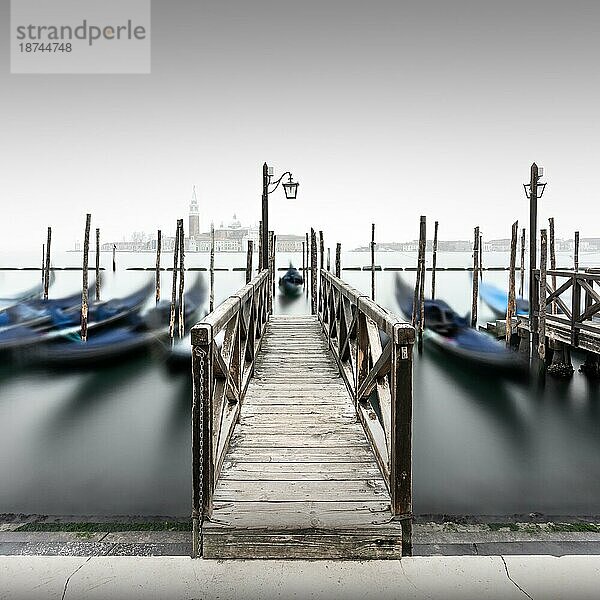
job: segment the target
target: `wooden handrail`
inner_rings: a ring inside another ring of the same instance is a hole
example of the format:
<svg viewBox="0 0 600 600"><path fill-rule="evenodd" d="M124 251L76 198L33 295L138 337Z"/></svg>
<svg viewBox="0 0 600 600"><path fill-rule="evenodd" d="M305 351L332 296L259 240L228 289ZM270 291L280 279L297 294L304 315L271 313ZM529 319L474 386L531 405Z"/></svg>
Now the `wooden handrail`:
<svg viewBox="0 0 600 600"><path fill-rule="evenodd" d="M255 362L269 314L270 283L271 279L269 269L264 269L251 281L224 302L191 329L193 389L192 414L192 489L193 557L198 556L200 527L203 520L210 516L214 489L249 381L253 373Z"/></svg>
<svg viewBox="0 0 600 600"><path fill-rule="evenodd" d="M321 269L318 316L349 393L354 398L356 412L370 441L391 497L391 511L393 516L402 520L403 542L403 553L410 553L412 533L412 354L416 329L325 269Z"/></svg>

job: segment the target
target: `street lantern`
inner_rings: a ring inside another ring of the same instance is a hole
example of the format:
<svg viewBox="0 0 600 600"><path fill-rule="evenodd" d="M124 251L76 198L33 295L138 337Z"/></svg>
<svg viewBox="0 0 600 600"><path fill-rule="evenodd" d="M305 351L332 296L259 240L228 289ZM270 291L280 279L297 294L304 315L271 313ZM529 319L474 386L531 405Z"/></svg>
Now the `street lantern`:
<svg viewBox="0 0 600 600"><path fill-rule="evenodd" d="M297 191L299 184L298 182L294 182L290 173L288 181L282 184L285 192L286 199L295 200L297 196Z"/></svg>
<svg viewBox="0 0 600 600"><path fill-rule="evenodd" d="M264 163L263 166L263 182L262 205L262 213L261 268L267 268L268 262L268 238L269 234L268 213L268 197L278 188L280 184L283 186L286 198L292 200L296 199L299 183L293 181L291 172L287 171L273 183L274 172L273 168ZM288 175L288 179L285 183L283 180Z"/></svg>

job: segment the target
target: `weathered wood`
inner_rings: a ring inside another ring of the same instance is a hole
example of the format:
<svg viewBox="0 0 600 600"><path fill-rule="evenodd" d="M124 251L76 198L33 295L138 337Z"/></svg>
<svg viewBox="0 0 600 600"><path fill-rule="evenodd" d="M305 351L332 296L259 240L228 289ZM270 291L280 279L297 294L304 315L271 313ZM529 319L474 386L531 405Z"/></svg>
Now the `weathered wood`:
<svg viewBox="0 0 600 600"><path fill-rule="evenodd" d="M100 279L100 229L96 227L96 235L95 258L95 299L97 302L100 301L100 288L101 284Z"/></svg>
<svg viewBox="0 0 600 600"><path fill-rule="evenodd" d="M260 273L264 268L265 268L263 264L262 257L262 244L263 234L262 232L263 228L262 221L260 221L259 224L259 229L258 256L258 269Z"/></svg>
<svg viewBox="0 0 600 600"><path fill-rule="evenodd" d="M419 247L417 265L417 273L413 303L412 325L417 328L418 349L421 354L423 347L424 311L424 296L425 274L426 228L426 217L421 215L420 220Z"/></svg>
<svg viewBox="0 0 600 600"><path fill-rule="evenodd" d="M372 223L371 232L371 241L370 245L371 255L371 298L374 302L375 298L375 225L376 224Z"/></svg>
<svg viewBox="0 0 600 600"><path fill-rule="evenodd" d="M325 251L324 242L324 238L323 231L319 230L319 264L321 271L324 267L324 255Z"/></svg>
<svg viewBox="0 0 600 600"><path fill-rule="evenodd" d="M481 281L483 278L483 237L480 233L479 240L479 258L478 269Z"/></svg>
<svg viewBox="0 0 600 600"><path fill-rule="evenodd" d="M306 265L305 286L306 296L308 299L309 292L309 288L308 277L310 265L309 250L310 252L309 235L306 231L306 238L305 242L306 246ZM312 275L312 270L311 273Z"/></svg>
<svg viewBox="0 0 600 600"><path fill-rule="evenodd" d="M169 328L169 337L172 345L174 339L176 312L177 288L178 260L180 245L180 224L181 220L177 220L176 232L174 245L173 260L172 283Z"/></svg>
<svg viewBox="0 0 600 600"><path fill-rule="evenodd" d="M311 312L313 315L317 314L318 291L317 290L317 247L315 230L311 228Z"/></svg>
<svg viewBox="0 0 600 600"><path fill-rule="evenodd" d="M579 270L579 248L580 244L579 241L579 231L575 231L574 242L574 270L577 271Z"/></svg>
<svg viewBox="0 0 600 600"><path fill-rule="evenodd" d="M116 270L116 246L117 245L113 244L112 259L112 269L114 273Z"/></svg>
<svg viewBox="0 0 600 600"><path fill-rule="evenodd" d="M247 258L246 262L245 283L247 284L251 281L252 277L252 273L253 251L253 241L248 239L247 246Z"/></svg>
<svg viewBox="0 0 600 600"><path fill-rule="evenodd" d="M83 265L82 270L83 274L82 291L81 314L81 326L80 335L83 342L87 341L88 313L88 286L89 248L91 220L91 214L87 214L84 237L83 260Z"/></svg>
<svg viewBox="0 0 600 600"><path fill-rule="evenodd" d="M327 249L327 271L331 271L331 250L329 246Z"/></svg>
<svg viewBox="0 0 600 600"><path fill-rule="evenodd" d="M545 359L546 337L546 298L547 276L547 229L541 229L540 234L540 267L539 296L538 305L540 308L540 312L538 320L539 343L538 348L538 353L542 366Z"/></svg>
<svg viewBox="0 0 600 600"><path fill-rule="evenodd" d="M157 305L160 300L161 289L160 284L161 275L160 270L161 258L162 238L162 234L160 229L157 232L156 263L155 270L155 301Z"/></svg>
<svg viewBox="0 0 600 600"><path fill-rule="evenodd" d="M512 320L516 315L516 296L515 289L516 283L515 278L517 243L518 239L518 221L515 221L512 226L510 261L509 282L508 300L507 304L506 323L507 324L505 334L506 345L510 347L510 343L512 331Z"/></svg>
<svg viewBox="0 0 600 600"><path fill-rule="evenodd" d="M479 266L479 243L480 241L479 226L476 226L474 232L473 266L472 302L471 319L471 327L475 328L477 326L478 308L479 284L479 274L478 270Z"/></svg>
<svg viewBox="0 0 600 600"><path fill-rule="evenodd" d="M45 276L45 244L42 244L42 255L41 268L41 272L42 286L44 286ZM48 297L44 297L45 300Z"/></svg>
<svg viewBox="0 0 600 600"><path fill-rule="evenodd" d="M255 364L255 376L250 383L214 491L214 506L210 518L202 527L202 549L205 557L325 557L323 540L331 546L326 556L350 557L355 552L366 558L380 557L383 546L390 557L401 556L402 528L395 523L373 532L373 524L390 521L389 494L361 425L357 422L349 396L340 378L316 318L272 316L263 337L264 344ZM371 322L371 343L376 346L374 339L376 326ZM330 303L330 298L324 293L323 304ZM286 541L286 549L280 548L280 539ZM330 526L330 531L313 530Z"/></svg>
<svg viewBox="0 0 600 600"><path fill-rule="evenodd" d="M209 266L210 274L210 280L209 303L209 311L212 313L214 309L214 276L215 244L215 240L214 223L211 223L210 238L211 242L210 251L210 262ZM260 249L260 243L259 245L259 256L262 256L262 253ZM262 239L262 231L259 239L263 240Z"/></svg>
<svg viewBox="0 0 600 600"><path fill-rule="evenodd" d="M180 220L179 251L179 281L178 304L178 329L179 339L183 338L185 333L184 302L185 274L185 240L183 220Z"/></svg>
<svg viewBox="0 0 600 600"><path fill-rule="evenodd" d="M555 240L555 225L554 218L550 216L549 221L549 241L550 263L550 269L555 271L556 267ZM552 288L556 290L556 277L554 274L552 277ZM550 309L551 313L556 313L556 307L554 303L552 303Z"/></svg>
<svg viewBox="0 0 600 600"><path fill-rule="evenodd" d="M435 299L436 270L437 262L437 257L438 235L438 221L434 221L434 226L433 252L432 263L432 270L431 293L431 298Z"/></svg>
<svg viewBox="0 0 600 600"><path fill-rule="evenodd" d="M341 275L341 243L337 243L336 246L335 268L335 276L339 278Z"/></svg>
<svg viewBox="0 0 600 600"><path fill-rule="evenodd" d="M48 227L47 232L46 253L45 260L44 283L44 287L43 296L44 300L48 300L48 294L50 278L51 247L52 229L51 227Z"/></svg>
<svg viewBox="0 0 600 600"><path fill-rule="evenodd" d="M519 296L523 299L524 293L525 265L526 236L526 229L524 228L522 229L521 242L520 267L520 279Z"/></svg>

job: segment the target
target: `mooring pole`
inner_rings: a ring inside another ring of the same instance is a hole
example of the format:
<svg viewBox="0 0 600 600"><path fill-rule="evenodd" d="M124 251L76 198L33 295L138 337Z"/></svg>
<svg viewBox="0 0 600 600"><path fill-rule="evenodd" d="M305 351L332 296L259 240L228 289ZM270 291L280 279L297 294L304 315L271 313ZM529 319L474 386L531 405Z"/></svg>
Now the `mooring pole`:
<svg viewBox="0 0 600 600"><path fill-rule="evenodd" d="M155 270L155 300L157 305L160 300L160 296L161 290L160 286L161 280L160 266L161 260L162 238L162 233L160 229L157 232L156 263Z"/></svg>
<svg viewBox="0 0 600 600"><path fill-rule="evenodd" d="M335 276L339 278L341 277L341 243L337 243L336 246L335 270Z"/></svg>
<svg viewBox="0 0 600 600"><path fill-rule="evenodd" d="M478 266L479 274L481 281L483 278L483 238L482 234L480 234L479 239L479 262Z"/></svg>
<svg viewBox="0 0 600 600"><path fill-rule="evenodd" d="M305 241L303 241L302 244L302 269L303 283L303 287L306 287L306 267L305 246Z"/></svg>
<svg viewBox="0 0 600 600"><path fill-rule="evenodd" d="M52 231L51 227L47 227L47 232L46 255L45 260L44 283L44 300L48 300L48 296L50 273L50 267L51 245Z"/></svg>
<svg viewBox="0 0 600 600"><path fill-rule="evenodd" d="M310 258L309 253L310 251L309 234L310 233L306 232L306 280L308 281L310 266ZM309 287L308 282L305 287L306 292L306 296L308 299L309 291Z"/></svg>
<svg viewBox="0 0 600 600"><path fill-rule="evenodd" d="M259 224L259 228L258 251L258 269L259 273L263 270L264 266L263 264L262 243L263 238L262 221L260 221Z"/></svg>
<svg viewBox="0 0 600 600"><path fill-rule="evenodd" d="M331 250L329 246L327 249L327 271L330 272L331 272Z"/></svg>
<svg viewBox="0 0 600 600"><path fill-rule="evenodd" d="M184 263L185 257L185 240L183 219L180 222L179 267L179 286L178 309L178 330L180 339L184 337L185 329L184 297L185 275L185 267Z"/></svg>
<svg viewBox="0 0 600 600"><path fill-rule="evenodd" d="M509 286L506 319L506 328L505 337L507 346L510 346L512 331L512 320L516 315L516 296L515 292L516 282L516 259L518 235L518 220L512 226L511 246L509 276Z"/></svg>
<svg viewBox="0 0 600 600"><path fill-rule="evenodd" d="M374 302L375 298L375 225L376 224L372 223L371 232L371 241L370 245L371 255L371 298Z"/></svg>
<svg viewBox="0 0 600 600"><path fill-rule="evenodd" d="M555 242L555 229L554 218L550 216L549 221L549 241L550 263L550 269L555 271L556 267ZM556 287L557 280L555 275L552 275L552 290L555 291ZM555 304L556 303L552 302L550 309L551 314L555 314Z"/></svg>
<svg viewBox="0 0 600 600"><path fill-rule="evenodd" d="M579 270L579 254L580 238L579 231L575 231L574 244L574 270L577 271Z"/></svg>
<svg viewBox="0 0 600 600"><path fill-rule="evenodd" d="M437 262L437 257L438 235L438 221L435 221L434 226L433 252L432 263L432 271L431 292L431 296L432 300L435 299L436 270Z"/></svg>
<svg viewBox="0 0 600 600"><path fill-rule="evenodd" d="M422 215L420 222L420 266L421 275L420 276L419 305L419 327L418 350L421 354L423 350L423 338L425 314L424 308L425 298L424 294L425 288L426 264L426 217Z"/></svg>
<svg viewBox="0 0 600 600"><path fill-rule="evenodd" d="M271 289L271 312L272 314L273 304L272 298L275 296L275 279L276 273L275 264L276 242L276 236L272 230L269 234L269 241L271 249L270 259L271 267Z"/></svg>
<svg viewBox="0 0 600 600"><path fill-rule="evenodd" d="M116 270L116 244L113 244L112 257L112 269L114 273Z"/></svg>
<svg viewBox="0 0 600 600"><path fill-rule="evenodd" d="M247 248L247 255L246 268L245 281L247 285L251 281L252 277L253 250L253 241L248 239Z"/></svg>
<svg viewBox="0 0 600 600"><path fill-rule="evenodd" d="M530 204L529 253L529 308L531 339L531 353L532 359L538 359L538 332L537 299L538 297L535 282L535 273L537 265L537 210L538 190L539 172L537 164L533 163L531 167L529 188Z"/></svg>
<svg viewBox="0 0 600 600"><path fill-rule="evenodd" d="M44 285L45 279L45 244L42 244L42 256L41 269L41 273L42 285Z"/></svg>
<svg viewBox="0 0 600 600"><path fill-rule="evenodd" d="M313 315L317 314L317 243L315 230L311 227L311 312Z"/></svg>
<svg viewBox="0 0 600 600"><path fill-rule="evenodd" d="M479 279L479 243L480 241L479 226L476 226L474 232L473 268L473 273L472 300L471 323L471 327L476 328L477 324Z"/></svg>
<svg viewBox="0 0 600 600"><path fill-rule="evenodd" d="M91 219L91 214L87 214L84 238L83 263L82 271L83 271L82 296L81 309L81 328L80 335L83 342L87 341L88 311L88 266Z"/></svg>
<svg viewBox="0 0 600 600"><path fill-rule="evenodd" d="M522 229L521 244L520 269L520 281L519 296L523 299L524 291L525 267L525 262L526 240L526 229L524 228Z"/></svg>
<svg viewBox="0 0 600 600"><path fill-rule="evenodd" d="M179 240L180 232L180 220L177 220L176 234L175 239L173 253L173 262L172 283L170 311L169 332L169 337L172 345L174 341L175 325L177 290L177 282L178 260L179 248L180 244Z"/></svg>
<svg viewBox="0 0 600 600"><path fill-rule="evenodd" d="M215 251L215 238L214 223L211 223L211 231L210 262L209 268L210 274L210 285L209 308L209 312L213 312L214 308L214 273ZM263 263L263 268L266 268L266 263ZM262 253L260 256L263 257Z"/></svg>
<svg viewBox="0 0 600 600"><path fill-rule="evenodd" d="M100 229L96 227L96 244L95 267L95 275L96 279L95 284L95 300L100 302Z"/></svg>
<svg viewBox="0 0 600 600"><path fill-rule="evenodd" d="M539 311L538 331L539 335L538 354L541 364L539 369L544 369L545 358L546 336L546 312L547 268L547 230L543 228L540 232L540 274L539 297L538 301Z"/></svg>

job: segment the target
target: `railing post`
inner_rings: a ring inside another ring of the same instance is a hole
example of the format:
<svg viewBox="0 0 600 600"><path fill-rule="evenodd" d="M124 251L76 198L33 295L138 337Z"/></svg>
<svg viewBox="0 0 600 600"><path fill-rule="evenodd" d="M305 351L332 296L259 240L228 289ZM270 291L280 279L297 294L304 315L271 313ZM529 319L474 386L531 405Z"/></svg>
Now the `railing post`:
<svg viewBox="0 0 600 600"><path fill-rule="evenodd" d="M393 332L391 366L391 422L390 477L391 511L393 516L401 518L402 534L402 556L412 556L412 378L413 348L415 333L413 328L403 324L395 324Z"/></svg>
<svg viewBox="0 0 600 600"><path fill-rule="evenodd" d="M311 228L311 267L311 313L316 316L317 313L317 247L315 230Z"/></svg>
<svg viewBox="0 0 600 600"><path fill-rule="evenodd" d="M212 436L212 407L213 373L212 347L213 339L212 326L205 324L199 324L191 329L192 355L193 394L192 407L192 524L193 528L192 545L192 557L196 558L202 554L200 530L204 518L210 513L212 502L212 492L214 488L214 482Z"/></svg>
<svg viewBox="0 0 600 600"><path fill-rule="evenodd" d="M571 334L571 346L576 347L578 342L578 332L577 325L581 315L581 289L577 272L574 272L573 276L572 297L572 303Z"/></svg>
<svg viewBox="0 0 600 600"><path fill-rule="evenodd" d="M355 398L356 408L358 411L358 404L361 400L358 394L358 392L369 371L368 336L366 317L362 311L360 305L361 298L357 298L357 308L358 312L357 321L356 367L355 380L355 390L356 394Z"/></svg>

